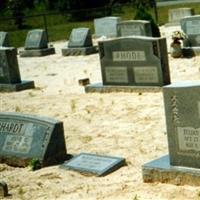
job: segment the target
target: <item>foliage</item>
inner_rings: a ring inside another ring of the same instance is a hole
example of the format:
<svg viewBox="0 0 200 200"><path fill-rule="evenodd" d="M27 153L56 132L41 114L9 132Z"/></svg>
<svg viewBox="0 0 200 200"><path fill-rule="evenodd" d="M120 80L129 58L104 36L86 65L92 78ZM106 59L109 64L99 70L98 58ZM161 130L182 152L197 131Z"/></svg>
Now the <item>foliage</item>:
<svg viewBox="0 0 200 200"><path fill-rule="evenodd" d="M29 162L29 166L31 169L33 171L41 168L41 164L39 160L40 159L35 159L37 158L33 159Z"/></svg>

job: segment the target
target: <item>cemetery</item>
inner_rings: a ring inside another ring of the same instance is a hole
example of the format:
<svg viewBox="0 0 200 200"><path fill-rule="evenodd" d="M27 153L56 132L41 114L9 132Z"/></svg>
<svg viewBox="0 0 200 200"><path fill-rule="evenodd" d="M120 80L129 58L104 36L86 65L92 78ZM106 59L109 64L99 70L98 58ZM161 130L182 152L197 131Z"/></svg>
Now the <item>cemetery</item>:
<svg viewBox="0 0 200 200"><path fill-rule="evenodd" d="M142 20L124 20L120 17L114 16L95 18L93 31L87 26L73 27L68 41L64 40L49 43L48 37L44 29L35 29L28 32L24 47L15 48L10 46L7 32L0 31L0 199L20 199L113 200L165 200L177 199L186 200L199 199L200 193L200 119L200 57L198 53L199 43L199 15L184 17L192 10L188 7L185 12L171 11L171 23L177 16L179 23L171 27L163 25L159 27L161 37L152 37L149 23ZM184 33L187 37L181 39L180 47L182 55L173 57L169 48L173 38L168 36L175 31Z"/></svg>

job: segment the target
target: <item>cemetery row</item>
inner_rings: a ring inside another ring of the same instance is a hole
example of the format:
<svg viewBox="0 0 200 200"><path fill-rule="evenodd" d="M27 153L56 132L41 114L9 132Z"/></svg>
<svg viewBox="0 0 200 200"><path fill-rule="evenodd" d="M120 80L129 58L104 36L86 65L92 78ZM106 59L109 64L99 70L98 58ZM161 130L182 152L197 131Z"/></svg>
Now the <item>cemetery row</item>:
<svg viewBox="0 0 200 200"><path fill-rule="evenodd" d="M199 169L200 143L200 134L198 121L200 116L200 100L199 98L200 82L184 83L176 83L170 84L170 76L166 43L166 39L149 37L150 32L148 22L135 22L143 25L141 29L146 30L146 36L127 36L130 32L129 28L122 28L120 33L123 37L116 38L100 41L98 47L100 59L103 84L93 84L85 86L86 92L116 91L120 88L124 91L127 89L144 89L148 90L155 87L163 89L168 141L169 151L169 155L158 159L143 165L142 168L144 182L151 182L155 181L166 182L170 181L178 176L182 177L187 176L193 179L198 179L200 173ZM64 133L63 122L48 118L14 113L0 113L0 162L9 164L15 166L25 166L32 161L37 161L40 167L63 163L61 168L73 169L89 173L93 173L99 176L108 174L109 173L125 164L125 159L120 157L105 156L83 153L71 159L71 156L67 154ZM0 91L16 91L26 89L34 88L34 81L21 81L17 57L17 52L15 48L11 47L0 47ZM34 30L29 32L25 44L25 50L20 53L21 56L28 56L37 54L37 56L45 55L56 52L53 47L48 47L45 31L41 30ZM90 30L86 28L73 29L67 48L63 50L63 54L72 55L67 51L71 48L76 56L79 48L84 48L84 52L96 52L97 48L93 47ZM187 41L191 45L185 47L193 50L194 46L198 48L200 42L199 37L200 33L199 28L200 16L194 16L181 19L181 27L188 36ZM109 17L109 24L113 24L113 19L119 27L123 27L124 23L118 23L120 18ZM128 26L134 22L126 22ZM108 20L104 18L103 25ZM132 28L135 30L139 32L139 28ZM96 24L102 23L97 20ZM39 54L34 51L38 50Z"/></svg>

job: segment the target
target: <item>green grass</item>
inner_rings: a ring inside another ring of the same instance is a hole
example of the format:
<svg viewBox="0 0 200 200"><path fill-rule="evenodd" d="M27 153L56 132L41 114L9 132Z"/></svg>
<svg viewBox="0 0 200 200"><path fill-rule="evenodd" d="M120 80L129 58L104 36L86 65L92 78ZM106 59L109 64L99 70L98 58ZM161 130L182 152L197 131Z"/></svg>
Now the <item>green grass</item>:
<svg viewBox="0 0 200 200"><path fill-rule="evenodd" d="M91 29L94 34L93 20L82 22L69 22L66 17L60 14L54 15L53 14L46 17L47 21L49 37L50 42L58 40L66 40L68 39L72 29L78 27L87 27ZM14 24L14 20L0 20L0 31L6 31L10 33L10 39L11 45L16 47L23 46L24 46L25 39L28 31L32 29L40 28L44 28L44 23L43 18L44 17L40 16L39 17L29 18L26 19L25 23L27 26L25 29L21 30L17 30ZM160 7L158 8L159 26L168 22L168 10L181 7L185 7L194 8L195 12L195 14L199 14L200 12L200 5L197 3L189 4L182 4L164 7ZM112 15L114 16L118 16L122 17L123 20L128 20L133 19L135 12L135 10L130 6L123 6L121 10L122 11L119 11L115 10ZM31 15L44 12L44 8L38 8L37 10L29 12L26 12L27 15ZM154 17L154 13L152 9L151 11L150 11Z"/></svg>

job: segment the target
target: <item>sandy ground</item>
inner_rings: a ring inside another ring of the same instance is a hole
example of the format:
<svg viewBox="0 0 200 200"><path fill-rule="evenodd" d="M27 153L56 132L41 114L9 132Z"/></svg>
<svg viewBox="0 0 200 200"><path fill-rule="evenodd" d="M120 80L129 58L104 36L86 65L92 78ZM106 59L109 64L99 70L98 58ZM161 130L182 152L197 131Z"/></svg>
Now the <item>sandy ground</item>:
<svg viewBox="0 0 200 200"><path fill-rule="evenodd" d="M200 199L200 187L184 186L178 186L169 184L153 183L151 184L143 183L142 176L141 166L145 163L168 153L164 108L162 92L152 93L133 93L85 94L83 87L78 85L78 79L89 77L92 83L100 82L101 78L99 58L98 54L88 56L68 57L61 56L61 49L65 43L59 41L53 45L56 47L57 54L40 58L18 58L22 80L35 80L36 89L19 92L0 94L0 111L28 113L33 114L52 117L64 122L66 144L68 153L73 154L77 154L83 152L124 157L128 165L104 177L86 176L77 172L60 169L59 166L47 167L37 171L32 171L28 168L15 168L4 164L0 164L0 179L7 182L11 196L7 199L34 199L92 200L135 200L194 199ZM187 80L200 80L200 57L174 59L169 56L169 60L172 82Z"/></svg>

